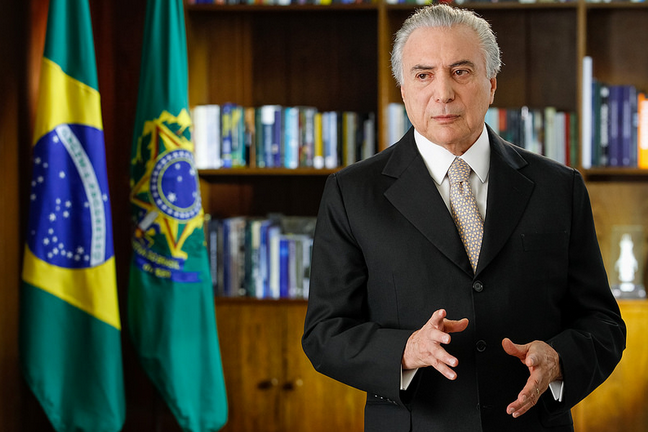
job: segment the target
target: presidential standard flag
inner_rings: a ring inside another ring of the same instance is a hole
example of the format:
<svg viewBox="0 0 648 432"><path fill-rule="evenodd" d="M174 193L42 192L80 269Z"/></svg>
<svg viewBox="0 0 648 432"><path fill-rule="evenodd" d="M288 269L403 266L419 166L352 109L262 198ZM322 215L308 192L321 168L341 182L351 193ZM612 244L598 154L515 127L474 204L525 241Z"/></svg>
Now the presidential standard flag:
<svg viewBox="0 0 648 432"><path fill-rule="evenodd" d="M183 6L181 0L149 0L147 8L140 75L138 101L131 158L131 204L133 223L136 228L132 239L133 255L130 272L129 300L129 330L143 367L185 431L218 431L227 421L227 402L217 335L213 295L203 228L203 212L190 132L191 122L188 106L187 56Z"/></svg>
<svg viewBox="0 0 648 432"><path fill-rule="evenodd" d="M87 0L50 0L45 47L42 61L39 99L32 152L33 160L29 217L22 278L20 325L20 361L26 380L56 430L104 432L121 430L125 418L120 319L118 307L110 209L104 147L104 139L89 7Z"/></svg>

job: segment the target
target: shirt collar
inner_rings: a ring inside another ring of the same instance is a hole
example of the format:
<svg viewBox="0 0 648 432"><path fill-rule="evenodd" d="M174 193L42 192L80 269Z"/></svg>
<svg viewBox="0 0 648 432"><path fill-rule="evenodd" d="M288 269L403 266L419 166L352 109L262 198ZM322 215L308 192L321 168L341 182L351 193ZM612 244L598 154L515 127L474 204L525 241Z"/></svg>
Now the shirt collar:
<svg viewBox="0 0 648 432"><path fill-rule="evenodd" d="M414 132L416 145L423 158L428 170L436 183L441 184L450 166L456 157L443 147L435 144L430 141L415 130ZM490 163L490 149L488 133L485 125L477 141L460 157L466 162L476 174L483 184L488 178Z"/></svg>

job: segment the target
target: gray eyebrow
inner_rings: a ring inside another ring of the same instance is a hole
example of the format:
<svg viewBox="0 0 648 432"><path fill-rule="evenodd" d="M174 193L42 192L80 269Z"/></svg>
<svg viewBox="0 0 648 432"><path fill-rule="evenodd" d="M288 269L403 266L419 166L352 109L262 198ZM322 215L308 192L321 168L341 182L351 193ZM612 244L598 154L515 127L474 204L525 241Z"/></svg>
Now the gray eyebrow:
<svg viewBox="0 0 648 432"><path fill-rule="evenodd" d="M450 68L453 68L461 66L468 66L473 68L476 66L475 65L472 61L468 60L460 60L450 65ZM419 64L412 67L410 71L429 70L433 70L438 68L435 66L428 66L420 64Z"/></svg>

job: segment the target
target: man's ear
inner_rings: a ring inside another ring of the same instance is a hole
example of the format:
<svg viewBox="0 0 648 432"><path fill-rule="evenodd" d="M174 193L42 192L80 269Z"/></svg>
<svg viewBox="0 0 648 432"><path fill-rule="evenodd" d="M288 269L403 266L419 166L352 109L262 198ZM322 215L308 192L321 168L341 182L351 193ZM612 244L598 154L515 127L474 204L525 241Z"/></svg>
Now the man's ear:
<svg viewBox="0 0 648 432"><path fill-rule="evenodd" d="M497 86L497 79L498 78L494 77L490 79L491 87L490 93L491 95L489 104L492 104L494 100L494 97Z"/></svg>

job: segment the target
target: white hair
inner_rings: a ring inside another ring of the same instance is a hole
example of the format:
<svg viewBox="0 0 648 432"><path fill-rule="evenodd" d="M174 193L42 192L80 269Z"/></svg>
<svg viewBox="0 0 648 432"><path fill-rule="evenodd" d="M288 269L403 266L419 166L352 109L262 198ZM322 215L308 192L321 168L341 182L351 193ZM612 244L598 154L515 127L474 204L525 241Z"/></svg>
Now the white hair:
<svg viewBox="0 0 648 432"><path fill-rule="evenodd" d="M494 33L489 23L472 11L453 7L443 4L426 6L418 10L406 20L395 36L393 49L391 56L392 73L399 86L403 84L403 68L402 61L404 45L413 31L422 27L452 27L458 25L465 25L474 30L480 41L480 47L484 54L488 79L496 77L501 68L501 53Z"/></svg>

